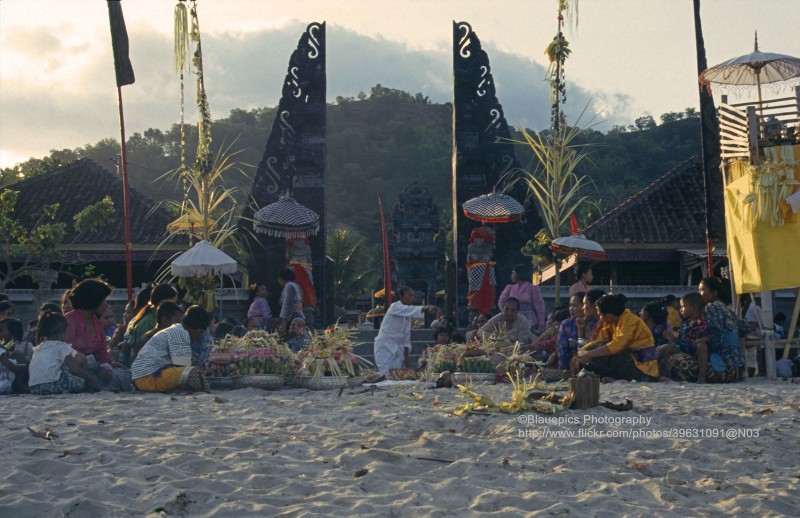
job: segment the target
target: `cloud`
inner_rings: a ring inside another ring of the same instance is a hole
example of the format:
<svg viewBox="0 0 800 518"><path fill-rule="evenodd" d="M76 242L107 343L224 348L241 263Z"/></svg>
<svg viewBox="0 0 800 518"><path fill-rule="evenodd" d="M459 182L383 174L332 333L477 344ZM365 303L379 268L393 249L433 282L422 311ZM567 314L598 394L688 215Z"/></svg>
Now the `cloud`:
<svg viewBox="0 0 800 518"><path fill-rule="evenodd" d="M8 30L3 36L3 45L6 49L21 52L34 59L42 59L60 53L64 48L60 39L53 34L39 30L23 27L15 27Z"/></svg>
<svg viewBox="0 0 800 518"><path fill-rule="evenodd" d="M53 149L78 147L107 137L118 138L118 118L113 66L109 42L107 51L69 47L53 35L20 32L4 36L4 44L24 45L31 57L58 59L64 69L44 80L40 77L3 77L0 81L0 110L4 114L0 130L0 143L9 156L41 156ZM225 117L233 107L249 109L277 104L290 55L306 25L295 21L284 23L277 29L240 33L213 33L203 36L205 82L213 118ZM415 93L421 92L435 102L450 102L452 97L452 68L449 51L411 51L405 44L358 34L331 24L327 32L328 54L328 97L331 102L338 96L351 97L378 84ZM180 116L178 78L173 70L171 37L151 30L129 32L131 43L131 59L136 75L136 83L123 89L127 133L141 132L150 127L165 129L178 122ZM484 42L484 49L488 52L499 100L510 123L538 129L549 126L549 102L543 67L524 57L494 50ZM612 117L629 119L626 97L614 92L591 92L574 83L569 83L567 112L570 122L589 102L606 105L606 113ZM196 120L194 100L194 77L191 73L186 80L186 120Z"/></svg>

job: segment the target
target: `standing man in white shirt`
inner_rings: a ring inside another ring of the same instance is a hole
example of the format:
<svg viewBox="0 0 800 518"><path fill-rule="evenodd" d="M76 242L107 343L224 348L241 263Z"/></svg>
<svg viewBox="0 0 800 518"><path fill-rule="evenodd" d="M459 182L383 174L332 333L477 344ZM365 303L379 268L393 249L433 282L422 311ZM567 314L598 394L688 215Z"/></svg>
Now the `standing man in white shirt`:
<svg viewBox="0 0 800 518"><path fill-rule="evenodd" d="M415 318L423 318L423 312L429 312L438 315L439 309L433 305L418 306L412 305L414 301L414 291L408 287L403 287L398 290L399 300L391 305L382 320L379 332L374 344L374 354L376 365L381 376L387 376L390 370L403 367L408 365L408 356L411 349L411 320Z"/></svg>

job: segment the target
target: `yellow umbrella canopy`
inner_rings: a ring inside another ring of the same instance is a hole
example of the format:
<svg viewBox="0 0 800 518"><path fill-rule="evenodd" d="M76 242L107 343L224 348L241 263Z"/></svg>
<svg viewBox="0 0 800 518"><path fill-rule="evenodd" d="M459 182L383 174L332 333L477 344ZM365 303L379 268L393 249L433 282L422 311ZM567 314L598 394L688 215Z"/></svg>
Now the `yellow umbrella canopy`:
<svg viewBox="0 0 800 518"><path fill-rule="evenodd" d="M167 225L167 230L172 233L185 234L192 234L194 230L201 228L203 225L203 219L199 212L193 209L189 209L188 211ZM213 228L216 225L217 221L209 218L208 223L209 228Z"/></svg>
<svg viewBox="0 0 800 518"><path fill-rule="evenodd" d="M374 293L374 297L377 298L383 298L385 295L385 289L383 288L378 291ZM395 293L392 289L392 295L396 294Z"/></svg>

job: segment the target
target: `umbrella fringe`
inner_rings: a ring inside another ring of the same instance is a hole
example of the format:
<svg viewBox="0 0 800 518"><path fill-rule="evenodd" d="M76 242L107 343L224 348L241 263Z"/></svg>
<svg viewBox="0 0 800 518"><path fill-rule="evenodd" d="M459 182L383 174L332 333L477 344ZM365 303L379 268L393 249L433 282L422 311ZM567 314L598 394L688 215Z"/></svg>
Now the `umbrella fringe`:
<svg viewBox="0 0 800 518"><path fill-rule="evenodd" d="M185 266L178 266L172 265L171 274L177 277L188 277L212 275L231 275L237 273L237 266L224 265L220 266L199 265Z"/></svg>
<svg viewBox="0 0 800 518"><path fill-rule="evenodd" d="M294 229L292 230L284 228L274 228L256 224L255 229L256 233L265 234L270 237L283 238L287 239L296 238L302 238L316 235L320 229L318 224L311 228L307 229Z"/></svg>

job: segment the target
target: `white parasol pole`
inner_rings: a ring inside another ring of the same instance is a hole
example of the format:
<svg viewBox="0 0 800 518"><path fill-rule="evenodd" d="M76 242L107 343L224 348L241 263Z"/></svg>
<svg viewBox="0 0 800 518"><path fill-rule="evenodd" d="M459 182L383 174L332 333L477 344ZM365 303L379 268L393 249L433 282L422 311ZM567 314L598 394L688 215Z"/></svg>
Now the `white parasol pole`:
<svg viewBox="0 0 800 518"><path fill-rule="evenodd" d="M759 120L759 127L763 121L763 108L761 87L760 76L761 68L764 66L762 65L755 69L757 84L758 98ZM757 35L757 31L755 31L754 48L754 54L759 52ZM760 133L760 127L759 130Z"/></svg>

